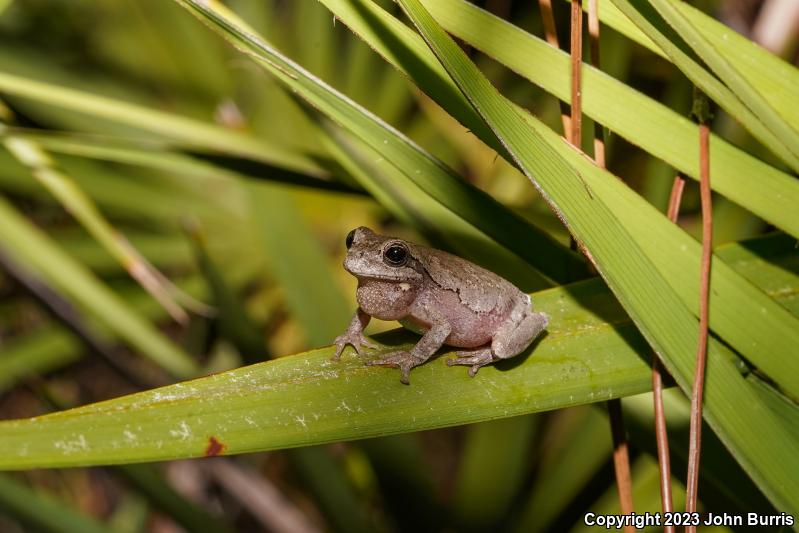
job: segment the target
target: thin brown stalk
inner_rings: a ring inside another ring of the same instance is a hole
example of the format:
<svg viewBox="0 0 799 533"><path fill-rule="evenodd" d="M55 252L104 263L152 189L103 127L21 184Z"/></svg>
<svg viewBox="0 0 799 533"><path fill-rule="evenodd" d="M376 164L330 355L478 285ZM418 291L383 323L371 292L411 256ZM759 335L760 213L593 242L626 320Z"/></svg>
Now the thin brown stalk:
<svg viewBox="0 0 799 533"><path fill-rule="evenodd" d="M565 130L566 138L577 150L581 150L581 129L582 125L581 106L581 74L582 52L582 13L581 0L572 0L571 9L570 34L571 74L571 102L569 123ZM570 239L570 249L575 250L583 248L576 240L573 235Z"/></svg>
<svg viewBox="0 0 799 533"><path fill-rule="evenodd" d="M625 514L631 514L635 511L632 494L628 447L626 433L620 398L608 401L608 409L614 448L613 457L616 480L621 512ZM598 10L597 0L589 0L588 8L590 61L594 67L600 68L600 52ZM595 123L594 156L597 165L602 168L606 168L604 130L599 123ZM576 98L573 85L573 102L578 102L577 110L580 109L580 101L579 86ZM626 533L632 533L636 530L631 524L624 527ZM575 44L574 34L572 34L572 48L581 48L581 43ZM576 135L579 140L579 130Z"/></svg>
<svg viewBox="0 0 799 533"><path fill-rule="evenodd" d="M709 164L709 127L703 121L700 125L700 191L703 231L702 236L702 250L700 284L700 319L695 373L692 391L690 425L686 504L686 512L697 512L698 484L701 448L702 403L707 351L709 316L709 292L712 244L712 207ZM696 526L686 527L686 533L695 533Z"/></svg>
<svg viewBox="0 0 799 533"><path fill-rule="evenodd" d="M671 487L670 457L666 423L663 404L663 379L662 375L665 370L656 355L653 355L652 372L653 395L655 419L655 428L660 476L661 500L662 512L667 513L673 512L673 503ZM670 221L676 224L685 182L679 175L674 178L667 214ZM672 525L668 525L664 527L664 533L674 533L676 528Z"/></svg>
<svg viewBox="0 0 799 533"><path fill-rule="evenodd" d="M571 85L571 121L568 139L571 143L579 149L581 147L582 135L581 98L581 76L582 54L582 11L581 0L572 0L571 9L571 43L570 45L572 82Z"/></svg>
<svg viewBox="0 0 799 533"><path fill-rule="evenodd" d="M673 513L673 504L671 488L671 477L669 447L663 402L663 390L662 367L656 355L653 355L652 372L652 378L655 420L655 428L660 476L661 504L663 513ZM674 533L675 529L673 525L666 525L663 530L667 533Z"/></svg>
<svg viewBox="0 0 799 533"><path fill-rule="evenodd" d="M613 460L617 486L622 514L632 514L634 510L631 487L631 477L629 465L629 455L626 432L624 425L620 399L614 399L607 402L613 442ZM635 533L634 525L625 525L623 530L627 533Z"/></svg>
<svg viewBox="0 0 799 533"><path fill-rule="evenodd" d="M667 216L671 222L675 223L677 222L685 181L678 174L674 179L672 188L667 212Z"/></svg>
<svg viewBox="0 0 799 533"><path fill-rule="evenodd" d="M539 0L539 4L544 30L545 38L550 45L558 49L560 48L551 0ZM565 137L569 135L570 127L570 114L569 105L563 101L559 101L561 113L561 118L563 125Z"/></svg>
<svg viewBox="0 0 799 533"><path fill-rule="evenodd" d="M551 0L539 0L539 4L545 36L548 43L555 48L559 48L559 42L554 17Z"/></svg>
<svg viewBox="0 0 799 533"><path fill-rule="evenodd" d="M588 5L589 48L591 64L598 69L600 68L600 30L598 14L598 0L589 0ZM598 165L603 168L606 168L605 151L605 136L603 126L597 122L594 123L594 157Z"/></svg>

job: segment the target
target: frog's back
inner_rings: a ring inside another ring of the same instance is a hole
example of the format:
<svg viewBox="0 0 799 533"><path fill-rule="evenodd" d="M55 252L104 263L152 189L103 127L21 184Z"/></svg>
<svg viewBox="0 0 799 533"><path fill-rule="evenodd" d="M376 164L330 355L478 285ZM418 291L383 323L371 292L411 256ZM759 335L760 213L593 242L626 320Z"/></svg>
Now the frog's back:
<svg viewBox="0 0 799 533"><path fill-rule="evenodd" d="M458 294L460 302L476 313L480 314L509 309L518 298L526 296L515 285L498 275L467 260L440 250L414 245L414 248L423 249L423 253L414 253L432 280L441 288Z"/></svg>

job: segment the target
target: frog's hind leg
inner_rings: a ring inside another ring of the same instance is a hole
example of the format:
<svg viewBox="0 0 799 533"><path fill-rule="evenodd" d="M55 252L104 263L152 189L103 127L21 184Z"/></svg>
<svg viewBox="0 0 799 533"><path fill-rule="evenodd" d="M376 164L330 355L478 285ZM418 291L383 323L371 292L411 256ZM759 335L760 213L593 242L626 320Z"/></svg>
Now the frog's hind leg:
<svg viewBox="0 0 799 533"><path fill-rule="evenodd" d="M470 351L457 352L458 357L447 360L447 365L465 365L471 367L468 372L473 378L481 367L503 359L508 359L524 351L541 332L546 328L549 318L546 314L531 311L529 301L521 301L507 321L499 327L492 339L491 345Z"/></svg>
<svg viewBox="0 0 799 533"><path fill-rule="evenodd" d="M492 352L498 359L507 359L515 356L524 351L532 342L547 326L549 318L545 313L534 312L528 307L520 319L513 321L513 314L511 319L501 326L493 338L491 346Z"/></svg>
<svg viewBox="0 0 799 533"><path fill-rule="evenodd" d="M470 377L474 377L481 366L482 367L500 359L495 357L490 346L486 346L470 351L462 351L456 352L457 357L450 358L446 362L448 366L461 365L470 366L468 373Z"/></svg>

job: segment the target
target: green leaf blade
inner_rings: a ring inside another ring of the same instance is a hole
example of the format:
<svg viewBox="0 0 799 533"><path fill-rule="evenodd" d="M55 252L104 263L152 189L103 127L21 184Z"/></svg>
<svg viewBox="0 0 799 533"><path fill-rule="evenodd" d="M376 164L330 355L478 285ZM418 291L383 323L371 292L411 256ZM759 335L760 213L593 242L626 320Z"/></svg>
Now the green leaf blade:
<svg viewBox="0 0 799 533"><path fill-rule="evenodd" d="M656 101L589 65L583 65L583 107L585 114L696 180L699 175L698 126ZM569 55L555 49L542 40L464 0L424 0L424 5L447 31L477 48L567 103L570 99ZM799 181L736 148L718 136L711 135L711 160L712 188L761 217L799 238L799 216L793 206L799 204ZM321 0L346 14L339 0ZM625 105L619 106L618 101L624 101ZM359 25L356 31L363 31Z"/></svg>
<svg viewBox="0 0 799 533"><path fill-rule="evenodd" d="M328 361L334 350L329 347L34 419L0 422L0 470L137 462L204 456L212 436L224 445L224 453L231 454L377 436L504 417L635 394L649 389L651 380L647 363L637 353L647 351L646 344L602 284L594 280L533 294L537 307L551 314L553 324L531 354L498 367L486 367L472 380L462 368L447 367L441 357L413 370L410 387L401 384L396 370L363 366L363 361L348 349L338 364ZM379 339L394 346L411 341L411 335L392 333Z"/></svg>

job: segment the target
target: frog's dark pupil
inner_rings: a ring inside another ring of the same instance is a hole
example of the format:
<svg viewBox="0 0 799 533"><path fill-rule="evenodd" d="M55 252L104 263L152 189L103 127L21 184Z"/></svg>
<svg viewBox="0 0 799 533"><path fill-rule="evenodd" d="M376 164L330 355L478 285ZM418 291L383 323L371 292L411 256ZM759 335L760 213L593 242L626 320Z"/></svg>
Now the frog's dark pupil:
<svg viewBox="0 0 799 533"><path fill-rule="evenodd" d="M353 243L355 234L355 230L353 229L348 233L346 237L345 242L347 249L349 249Z"/></svg>
<svg viewBox="0 0 799 533"><path fill-rule="evenodd" d="M389 263L396 265L401 265L405 260L407 255L407 251L404 246L397 245L393 245L386 250L384 254Z"/></svg>

